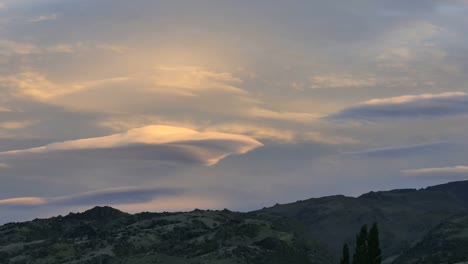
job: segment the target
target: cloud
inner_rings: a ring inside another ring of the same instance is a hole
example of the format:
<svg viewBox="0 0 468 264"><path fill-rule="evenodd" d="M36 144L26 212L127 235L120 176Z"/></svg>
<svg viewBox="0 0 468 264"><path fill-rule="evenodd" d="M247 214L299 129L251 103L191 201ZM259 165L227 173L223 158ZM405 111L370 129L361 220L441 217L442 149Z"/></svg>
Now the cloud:
<svg viewBox="0 0 468 264"><path fill-rule="evenodd" d="M254 138L271 140L275 142L284 143L312 142L329 145L339 145L356 144L358 141L351 138L324 134L320 132L300 129L292 130L294 129L286 129L271 127L266 125L262 125L245 123L225 123L207 127L206 130L211 131L223 132L241 134L250 136Z"/></svg>
<svg viewBox="0 0 468 264"><path fill-rule="evenodd" d="M214 198L207 197L189 196L185 196L179 197L173 196L171 197L159 197L151 201L145 203L131 204L124 204L116 205L115 207L121 210L128 212L143 212L147 211L160 212L188 211L192 210L197 209L213 210L218 209L218 210L229 207L230 203L231 202L227 201L220 197Z"/></svg>
<svg viewBox="0 0 468 264"><path fill-rule="evenodd" d="M4 107L0 106L0 112L11 112L11 109Z"/></svg>
<svg viewBox="0 0 468 264"><path fill-rule="evenodd" d="M220 90L237 94L246 94L246 91L234 85L242 83L242 80L232 75L231 73L210 71L200 67L180 66L182 67L156 67L152 79L155 89L159 89L161 92L172 93L188 96L195 96L197 92L209 90Z"/></svg>
<svg viewBox="0 0 468 264"><path fill-rule="evenodd" d="M432 94L410 95L388 98L370 100L342 110L335 114L329 116L329 118L336 119L378 120L385 119L426 118L468 114L468 94L463 92L445 92L447 93Z"/></svg>
<svg viewBox="0 0 468 264"><path fill-rule="evenodd" d="M287 112L289 111L281 112L275 111L267 109L259 108L253 108L246 113L250 117L276 120L296 122L303 123L309 123L315 120L318 120L321 116L317 114L308 113L294 112Z"/></svg>
<svg viewBox="0 0 468 264"><path fill-rule="evenodd" d="M349 137L336 136L332 135L328 135L324 133L316 132L308 132L298 136L299 137L304 141L309 141L330 145L348 145L357 144L359 141Z"/></svg>
<svg viewBox="0 0 468 264"><path fill-rule="evenodd" d="M10 166L8 164L4 163L0 163L0 169L10 168Z"/></svg>
<svg viewBox="0 0 468 264"><path fill-rule="evenodd" d="M468 178L468 166L464 166L462 165L460 166L445 167L431 168L427 168L415 169L403 170L402 173L408 176L426 177L443 178Z"/></svg>
<svg viewBox="0 0 468 264"><path fill-rule="evenodd" d="M137 203L141 203L151 201L156 197L161 196L179 195L183 191L176 189L154 188L128 187L122 188L115 188L83 193L81 194L68 196L51 198L47 199L48 204L58 205L75 206L98 205L132 204Z"/></svg>
<svg viewBox="0 0 468 264"><path fill-rule="evenodd" d="M11 158L20 157L26 155L41 155L49 153L76 153L88 156L128 159L157 160L165 160L186 163L196 163L208 165L213 165L217 163L222 159L233 154L243 154L264 145L255 139L243 135L209 132L200 132L185 128L169 126L159 126L155 125L141 128L133 129L123 133L108 136L53 143L45 146L29 149L0 152L0 157L5 158Z"/></svg>
<svg viewBox="0 0 468 264"><path fill-rule="evenodd" d="M184 191L177 189L154 188L140 187L122 187L120 188L112 188L66 196L52 197L24 197L12 198L0 200L0 206L15 206L19 207L24 206L37 206L42 205L65 206L83 206L106 205L131 204L144 203L152 201L157 197L162 196L172 196L181 194Z"/></svg>
<svg viewBox="0 0 468 264"><path fill-rule="evenodd" d="M65 96L73 94L71 98L73 103L76 98L75 94L97 88L104 88L103 92L115 91L115 93L122 91L121 86L127 87L124 91L145 93L147 97L154 97L154 92L182 96L188 96L193 97L204 91L219 91L236 94L240 96L239 100L245 97L247 92L231 84L241 82L241 80L228 73L222 73L214 72L195 67L180 67L174 68L162 67L150 73L140 72L130 74L127 76L119 76L108 78L97 79L88 81L60 82L55 81L45 74L31 70L8 75L0 75L0 87L4 88L8 95L32 99L53 104L70 106L62 100ZM43 49L39 49L32 46L17 47L17 51L26 54L46 52L51 52L70 53L74 51L74 46L66 45L56 45ZM129 90L128 86L138 86L133 90ZM126 103L128 97L125 95Z"/></svg>
<svg viewBox="0 0 468 264"><path fill-rule="evenodd" d="M207 130L210 131L233 133L247 135L254 137L254 138L265 139L282 142L294 142L297 136L295 132L291 130L277 129L271 127L255 125L251 124L231 123L227 123L225 124L216 125L208 127Z"/></svg>
<svg viewBox="0 0 468 264"><path fill-rule="evenodd" d="M25 128L31 125L33 122L28 121L24 121L22 122L0 122L0 129L12 130L16 130Z"/></svg>
<svg viewBox="0 0 468 264"><path fill-rule="evenodd" d="M116 53L123 53L127 52L129 48L126 46L119 45L103 44L98 44L96 47L99 49L106 51L110 51Z"/></svg>
<svg viewBox="0 0 468 264"><path fill-rule="evenodd" d="M405 146L389 147L373 149L346 153L352 155L372 157L379 158L396 158L412 156L418 156L428 154L438 154L442 151L451 151L462 150L466 148L466 144L459 142L437 142L433 143Z"/></svg>
<svg viewBox="0 0 468 264"><path fill-rule="evenodd" d="M375 59L379 66L383 66L391 68L407 68L412 65L411 62L418 62L418 59L422 58L427 62L438 61L444 57L445 53L434 44L434 38L441 34L444 30L427 21L411 21L413 22L406 23L386 34L384 38L382 38L374 55Z"/></svg>
<svg viewBox="0 0 468 264"><path fill-rule="evenodd" d="M46 207L50 208L52 207L59 208L66 213L75 208L85 208L95 206L111 206L129 212L156 211L186 211L196 209L217 209L226 208L229 202L222 198L216 198L209 194L194 194L186 189L147 187L120 187L87 192L67 196L47 197L22 197L3 199L0 200L0 208L5 207L9 209L24 209L25 207L39 209Z"/></svg>
<svg viewBox="0 0 468 264"><path fill-rule="evenodd" d="M43 15L35 17L29 20L31 22L36 23L40 22L49 21L57 20L58 18L58 14L54 13L54 14Z"/></svg>
<svg viewBox="0 0 468 264"><path fill-rule="evenodd" d="M38 52L38 48L34 45L28 43L16 42L16 41L0 39L0 55L10 55L14 54L21 55L26 55L33 54Z"/></svg>
<svg viewBox="0 0 468 264"><path fill-rule="evenodd" d="M97 43L93 41L82 42L66 43L59 43L48 45L40 45L32 43L12 40L8 39L0 39L0 55L7 56L16 55L20 55L24 56L29 55L51 55L47 58L54 58L53 54L54 55L59 54L64 54L81 53L82 54L91 53L95 51L110 51L114 53L123 53L127 51L129 47L109 44Z"/></svg>
<svg viewBox="0 0 468 264"><path fill-rule="evenodd" d="M24 72L8 76L0 76L0 85L10 90L13 95L21 97L31 98L40 101L47 101L59 96L61 96L83 90L91 89L102 86L124 82L130 79L127 77L119 77L97 80L64 84L59 84L50 80L45 75L32 71Z"/></svg>
<svg viewBox="0 0 468 264"><path fill-rule="evenodd" d="M310 84L312 89L340 88L357 88L373 86L377 85L377 79L370 77L357 78L350 75L327 75L325 76L314 76L309 78Z"/></svg>
<svg viewBox="0 0 468 264"><path fill-rule="evenodd" d="M45 52L50 53L72 53L75 51L76 47L72 45L66 44L58 44L56 45L50 46L46 48L45 47Z"/></svg>
<svg viewBox="0 0 468 264"><path fill-rule="evenodd" d="M32 206L45 204L47 201L46 199L38 197L21 197L19 198L13 198L0 200L0 206Z"/></svg>
<svg viewBox="0 0 468 264"><path fill-rule="evenodd" d="M72 53L77 47L72 45L66 44L58 44L50 46L44 47L40 47L31 43L21 42L10 40L0 39L0 55L5 56L18 55L23 56L30 55L53 54L68 53Z"/></svg>

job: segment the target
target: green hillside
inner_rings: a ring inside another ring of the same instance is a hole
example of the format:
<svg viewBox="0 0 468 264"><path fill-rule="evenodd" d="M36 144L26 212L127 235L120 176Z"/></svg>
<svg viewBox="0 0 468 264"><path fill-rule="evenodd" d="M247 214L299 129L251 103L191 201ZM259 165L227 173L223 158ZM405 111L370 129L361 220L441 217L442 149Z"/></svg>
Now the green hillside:
<svg viewBox="0 0 468 264"><path fill-rule="evenodd" d="M327 263L320 261L312 261L314 250L294 232L294 229L285 218L257 213L244 214L227 211L195 211L187 213L145 213L130 215L108 207L97 207L82 214L71 214L67 216L29 222L10 224L0 227L0 263L24 263L41 264L64 263L130 263L140 264L151 263L190 263L194 264L209 263L233 264L238 263L285 263L300 264ZM323 252L315 255L326 256Z"/></svg>

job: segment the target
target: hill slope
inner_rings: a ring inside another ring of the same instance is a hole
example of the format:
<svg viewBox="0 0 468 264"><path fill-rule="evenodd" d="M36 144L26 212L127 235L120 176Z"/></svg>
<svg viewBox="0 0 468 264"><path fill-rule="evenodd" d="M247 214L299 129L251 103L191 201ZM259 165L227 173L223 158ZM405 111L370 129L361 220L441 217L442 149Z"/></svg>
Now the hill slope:
<svg viewBox="0 0 468 264"><path fill-rule="evenodd" d="M429 232L438 225L454 216L468 213L468 182L455 182L449 184L441 185L419 190L414 189L396 190L384 192L371 192L356 198L341 196L334 196L308 200L267 208L261 211L288 217L297 221L305 226L305 235L310 238L317 239L338 256L344 240L353 245L356 232L362 224L378 222L380 227L384 255L388 264L408 248L414 246Z"/></svg>
<svg viewBox="0 0 468 264"><path fill-rule="evenodd" d="M327 253L315 251L293 232L294 229L285 218L259 214L246 214L227 211L195 211L187 213L145 213L130 215L108 207L97 207L80 214L71 214L67 216L16 224L10 224L0 227L0 263L30 263L34 264L73 263L133 263L137 264L154 263L222 263L285 263L300 264L327 263L327 260L320 260ZM314 253L321 258L313 257Z"/></svg>
<svg viewBox="0 0 468 264"><path fill-rule="evenodd" d="M418 243L407 251L395 261L398 263L405 264L421 264L444 263L468 263L468 216L455 217L441 224L432 230Z"/></svg>

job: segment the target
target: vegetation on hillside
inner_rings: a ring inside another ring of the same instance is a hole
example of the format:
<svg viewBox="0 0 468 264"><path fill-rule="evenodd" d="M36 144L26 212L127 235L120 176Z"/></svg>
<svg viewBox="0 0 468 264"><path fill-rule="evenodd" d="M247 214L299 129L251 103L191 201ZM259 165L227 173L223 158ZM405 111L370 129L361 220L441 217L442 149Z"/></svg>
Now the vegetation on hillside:
<svg viewBox="0 0 468 264"><path fill-rule="evenodd" d="M356 237L356 242L354 247L355 251L354 256L353 254L352 264L381 264L382 260L381 254L379 234L377 223L374 223L372 227L369 232L367 225L363 225L360 231ZM350 264L350 257L349 248L346 242L343 247L343 251L341 259L339 264Z"/></svg>
<svg viewBox="0 0 468 264"><path fill-rule="evenodd" d="M386 192L372 192L357 198L336 196L307 200L285 205L280 205L249 213L238 213L227 210L219 211L196 211L183 213L143 213L131 215L109 207L98 207L82 213L22 223L11 223L0 227L0 264L144 264L149 263L186 264L328 264L332 263L351 264L408 264L459 263L468 262L468 182L458 182L419 190L397 190ZM370 229L361 223L376 223Z"/></svg>

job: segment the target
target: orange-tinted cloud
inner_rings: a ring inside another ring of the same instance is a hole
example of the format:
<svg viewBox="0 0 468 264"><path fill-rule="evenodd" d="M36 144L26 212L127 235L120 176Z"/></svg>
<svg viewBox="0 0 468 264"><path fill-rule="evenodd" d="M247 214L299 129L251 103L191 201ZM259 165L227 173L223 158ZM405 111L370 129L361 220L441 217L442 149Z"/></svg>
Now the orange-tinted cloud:
<svg viewBox="0 0 468 264"><path fill-rule="evenodd" d="M55 152L81 152L87 155L99 155L99 157L120 158L127 159L166 160L180 162L198 163L208 165L213 165L217 163L222 159L233 154L243 154L262 146L262 143L250 137L236 134L232 134L212 132L199 132L191 129L169 126L161 126L155 125L141 128L132 129L126 132L102 137L74 140L54 143L41 147L19 150L0 152L0 157L7 158L13 158L18 156L36 154L45 154Z"/></svg>

